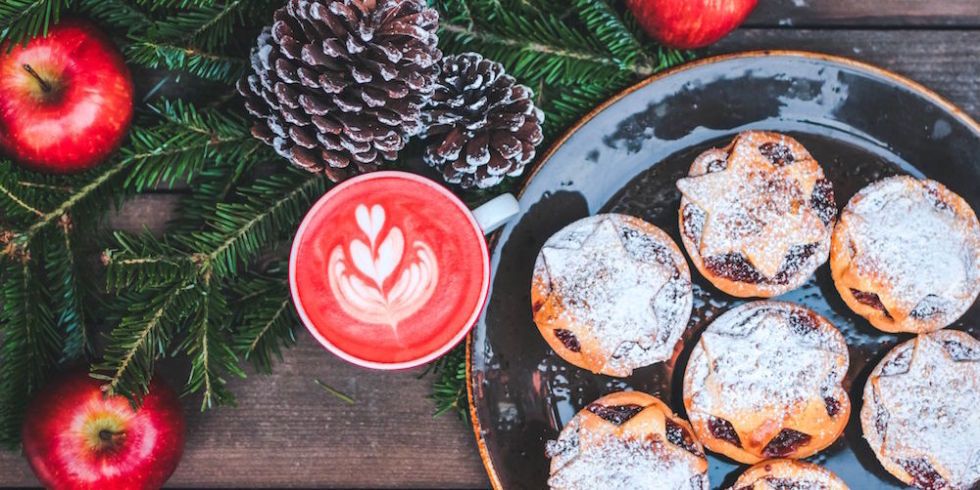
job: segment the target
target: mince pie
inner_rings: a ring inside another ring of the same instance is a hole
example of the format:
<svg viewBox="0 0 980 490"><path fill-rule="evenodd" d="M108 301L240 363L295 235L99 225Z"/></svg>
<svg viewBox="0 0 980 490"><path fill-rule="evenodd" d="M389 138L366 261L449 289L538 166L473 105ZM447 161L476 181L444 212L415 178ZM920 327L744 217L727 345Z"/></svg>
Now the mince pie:
<svg viewBox="0 0 980 490"><path fill-rule="evenodd" d="M547 454L551 459L549 485L550 489L575 490L661 490L708 490L708 465L702 446L695 438L688 423L676 415L660 400L650 395L637 392L617 392L600 398L583 409L563 428L557 440L548 442Z"/></svg>
<svg viewBox="0 0 980 490"><path fill-rule="evenodd" d="M761 462L747 469L737 480L730 490L848 490L847 486L837 475L822 467L811 463L789 459L775 459Z"/></svg>
<svg viewBox="0 0 980 490"><path fill-rule="evenodd" d="M683 243L696 268L718 289L737 297L773 297L801 286L828 257L831 231L836 212L832 187L820 166L802 145L788 136L772 132L750 131L739 134L727 147L707 150L696 158L687 177L679 180L676 184L682 195L679 216L680 227Z"/></svg>
<svg viewBox="0 0 980 490"><path fill-rule="evenodd" d="M570 224L548 239L537 257L531 289L532 308L534 320L545 340L566 361L593 372L622 377L630 375L634 369L671 358L690 317L693 299L689 270L681 251L664 231L638 218L615 214L599 214Z"/></svg>
<svg viewBox="0 0 980 490"><path fill-rule="evenodd" d="M922 334L897 346L889 352L871 373L864 390L861 420L864 436L884 468L906 484L925 489L969 490L980 488L980 342L967 333L953 330L943 330L932 333Z"/></svg>
<svg viewBox="0 0 980 490"><path fill-rule="evenodd" d="M931 332L949 325L969 309L980 292L980 225L974 212L964 200L936 181L897 176L881 180L862 189L847 204L834 231L831 250L831 271L837 289L848 306L880 330L891 332Z"/></svg>
<svg viewBox="0 0 980 490"><path fill-rule="evenodd" d="M826 319L806 308L787 302L761 301L741 305L721 315L708 326L693 349L684 375L684 403L698 439L708 448L743 463L753 463L772 458L803 458L820 451L835 441L843 431L850 413L850 402L842 383L848 367L848 352L844 337Z"/></svg>

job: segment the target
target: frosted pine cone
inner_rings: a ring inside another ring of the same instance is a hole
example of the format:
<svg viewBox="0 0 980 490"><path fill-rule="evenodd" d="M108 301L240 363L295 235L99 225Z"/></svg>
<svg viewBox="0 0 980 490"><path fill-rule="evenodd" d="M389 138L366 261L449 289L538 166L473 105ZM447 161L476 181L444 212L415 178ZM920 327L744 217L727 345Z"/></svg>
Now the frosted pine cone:
<svg viewBox="0 0 980 490"><path fill-rule="evenodd" d="M500 183L505 176L519 176L535 155L535 148L543 139L541 127L545 115L532 102L533 93L528 87L516 83L514 78L506 74L501 64L487 60L473 52L444 58L441 64L441 72L431 99L423 114L426 141L425 162L441 170L446 181L467 188L473 187L486 188Z"/></svg>
<svg viewBox="0 0 980 490"><path fill-rule="evenodd" d="M382 160L393 160L409 139L421 131L421 109L432 93L442 54L437 48L438 13L426 6L425 0L291 0L276 12L273 24L262 32L251 56L252 72L238 84L238 90L246 99L246 108L256 119L252 133L294 164L312 172L323 172L335 181L376 169Z"/></svg>

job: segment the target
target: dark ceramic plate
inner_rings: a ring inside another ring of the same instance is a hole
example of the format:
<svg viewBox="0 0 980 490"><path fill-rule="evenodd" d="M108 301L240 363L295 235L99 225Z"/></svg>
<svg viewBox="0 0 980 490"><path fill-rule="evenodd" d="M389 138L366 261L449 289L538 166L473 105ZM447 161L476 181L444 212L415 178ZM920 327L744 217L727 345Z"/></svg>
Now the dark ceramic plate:
<svg viewBox="0 0 980 490"><path fill-rule="evenodd" d="M498 234L493 250L491 295L487 309L469 339L470 410L480 450L494 488L500 489L545 489L549 465L543 449L579 409L604 394L629 388L657 395L683 416L681 377L693 341L714 317L743 301L716 290L692 268L696 304L677 360L640 369L625 380L597 375L572 366L558 357L540 336L532 320L529 289L534 261L546 238L576 219L603 211L636 215L666 230L680 244L676 221L680 195L674 186L698 153L712 146L723 146L738 132L752 128L787 132L807 147L833 182L839 207L861 187L882 177L902 173L939 180L980 210L980 125L925 87L877 68L841 58L798 52L756 52L702 60L640 83L593 111L550 150L528 178L520 196L522 214ZM899 487L900 483L884 470L862 438L859 417L862 389L869 372L890 348L910 336L883 334L849 311L835 291L826 263L806 285L779 298L808 306L831 320L845 335L850 349L850 369L846 382L854 407L844 437L809 460L827 466L855 489ZM746 466L718 456L709 456L711 488L727 488ZM980 308L976 305L952 326L980 337Z"/></svg>

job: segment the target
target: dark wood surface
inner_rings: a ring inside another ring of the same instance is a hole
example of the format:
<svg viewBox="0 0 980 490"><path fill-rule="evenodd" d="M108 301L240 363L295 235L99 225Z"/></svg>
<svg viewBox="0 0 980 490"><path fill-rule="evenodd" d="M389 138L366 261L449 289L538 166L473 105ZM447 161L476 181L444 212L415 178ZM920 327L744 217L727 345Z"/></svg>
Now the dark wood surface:
<svg viewBox="0 0 980 490"><path fill-rule="evenodd" d="M183 461L168 485L175 487L483 488L488 486L470 427L452 416L432 417L433 404L427 398L430 380L417 378L419 372L379 373L353 367L324 352L306 333L301 331L299 345L290 350L271 376L254 375L231 382L240 405L201 414L194 399L185 401L189 420L187 444ZM763 0L745 26L710 49L706 55L758 49L800 49L825 52L867 61L914 79L946 97L975 118L980 118L980 0L868 0ZM161 231L179 196L156 192L131 201L111 219L114 227ZM21 456L0 451L0 487L37 485ZM351 395L357 402L349 406L315 385L317 377Z"/></svg>

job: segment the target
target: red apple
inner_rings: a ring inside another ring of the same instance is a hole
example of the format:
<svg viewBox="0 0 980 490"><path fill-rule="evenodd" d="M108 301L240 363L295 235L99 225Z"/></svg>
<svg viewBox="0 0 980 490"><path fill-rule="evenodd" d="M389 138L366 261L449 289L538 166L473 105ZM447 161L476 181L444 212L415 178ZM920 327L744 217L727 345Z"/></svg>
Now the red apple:
<svg viewBox="0 0 980 490"><path fill-rule="evenodd" d="M648 34L666 46L683 49L694 49L709 45L717 41L741 24L756 6L758 0L627 0L627 6Z"/></svg>
<svg viewBox="0 0 980 490"><path fill-rule="evenodd" d="M18 44L8 53L8 45L0 46L0 151L29 168L54 173L74 173L94 167L116 149L125 136L132 118L134 92L130 74L120 53L108 38L90 23L76 20L69 20L52 27L47 36L33 39L24 46Z"/></svg>
<svg viewBox="0 0 980 490"><path fill-rule="evenodd" d="M83 372L67 375L44 388L28 407L22 434L25 455L39 480L48 489L85 490L89 489L114 490L156 489L161 487L177 467L183 450L184 421L177 394L162 382L154 380L139 410L134 410L128 400L121 396L104 396L100 383Z"/></svg>

